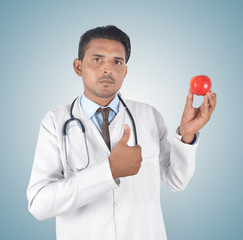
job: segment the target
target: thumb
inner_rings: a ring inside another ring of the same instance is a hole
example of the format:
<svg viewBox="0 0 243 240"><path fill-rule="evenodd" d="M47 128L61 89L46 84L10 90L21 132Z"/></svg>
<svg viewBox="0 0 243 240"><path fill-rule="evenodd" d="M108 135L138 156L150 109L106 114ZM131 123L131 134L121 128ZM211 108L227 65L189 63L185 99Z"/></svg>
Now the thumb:
<svg viewBox="0 0 243 240"><path fill-rule="evenodd" d="M187 98L186 102L186 106L188 107L192 107L193 105L193 95L190 89L189 89Z"/></svg>
<svg viewBox="0 0 243 240"><path fill-rule="evenodd" d="M121 137L120 142L124 143L122 144L127 144L128 141L130 137L130 128L126 123L124 126L124 130L122 138Z"/></svg>

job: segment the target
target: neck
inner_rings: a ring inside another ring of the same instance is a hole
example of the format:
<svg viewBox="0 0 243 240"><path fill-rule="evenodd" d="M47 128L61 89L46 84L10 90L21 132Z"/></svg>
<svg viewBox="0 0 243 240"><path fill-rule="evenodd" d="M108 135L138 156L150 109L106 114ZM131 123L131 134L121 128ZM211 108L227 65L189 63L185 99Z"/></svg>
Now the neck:
<svg viewBox="0 0 243 240"><path fill-rule="evenodd" d="M90 95L86 93L88 92L84 92L85 96L92 101L101 106L104 107L108 105L109 105L109 103L113 100L116 95L115 93L113 96L105 98L99 97L94 95Z"/></svg>

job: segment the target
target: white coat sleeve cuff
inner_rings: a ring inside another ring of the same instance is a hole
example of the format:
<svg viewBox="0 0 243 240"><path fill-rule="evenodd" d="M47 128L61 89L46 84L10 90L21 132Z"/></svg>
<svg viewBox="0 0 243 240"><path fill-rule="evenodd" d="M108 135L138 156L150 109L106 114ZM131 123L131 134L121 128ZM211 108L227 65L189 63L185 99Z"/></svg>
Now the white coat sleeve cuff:
<svg viewBox="0 0 243 240"><path fill-rule="evenodd" d="M172 139L171 154L171 159L174 159L172 163L172 165L177 167L179 169L186 169L189 167L191 170L195 168L195 162L196 152L199 140L199 133L200 132L196 133L197 140L196 141L194 144L187 144L182 142L181 140L182 136L181 136L177 133L174 134L174 138Z"/></svg>
<svg viewBox="0 0 243 240"><path fill-rule="evenodd" d="M181 139L183 138L181 137L183 136L179 135L179 126L176 130L175 135L174 133L175 138L184 144L185 144L187 143L183 143ZM189 145L193 145L198 144L199 140L199 135L200 135L198 131L196 134L196 141L192 144L187 144Z"/></svg>

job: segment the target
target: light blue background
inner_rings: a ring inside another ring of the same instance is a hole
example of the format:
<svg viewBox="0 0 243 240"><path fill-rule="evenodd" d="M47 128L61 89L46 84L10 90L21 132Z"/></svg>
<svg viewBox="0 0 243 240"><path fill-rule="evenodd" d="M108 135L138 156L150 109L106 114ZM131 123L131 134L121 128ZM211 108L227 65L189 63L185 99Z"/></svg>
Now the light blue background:
<svg viewBox="0 0 243 240"><path fill-rule="evenodd" d="M218 101L215 111L210 121L201 132L200 144L198 148L195 174L188 186L183 192L174 193L165 184L161 185L161 200L167 233L169 240L242 239L242 189L243 149L241 136L242 132L242 99L243 81L242 77L243 33L242 25L243 19L243 1L208 1L165 1L47 1L42 1L1 1L0 9L1 43L0 47L1 107L1 164L0 185L1 191L0 204L1 210L0 239L17 239L32 240L55 239L55 219L40 222L33 218L27 209L26 189L29 181L40 123L45 113L53 107L71 102L73 98L82 92L82 80L75 75L72 66L73 59L77 57L78 45L80 35L90 28L110 24L114 24L123 30L130 36L132 45L132 55L128 65L128 73L121 91L126 97L154 105L163 115L167 124L170 138L180 122L191 77L204 73L212 78L213 90L217 93ZM203 100L196 96L195 105Z"/></svg>

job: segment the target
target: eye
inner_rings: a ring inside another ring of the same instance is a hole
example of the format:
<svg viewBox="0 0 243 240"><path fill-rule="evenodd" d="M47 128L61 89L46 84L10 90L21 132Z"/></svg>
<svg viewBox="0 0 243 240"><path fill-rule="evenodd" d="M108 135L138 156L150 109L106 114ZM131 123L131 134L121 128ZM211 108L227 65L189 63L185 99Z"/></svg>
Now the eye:
<svg viewBox="0 0 243 240"><path fill-rule="evenodd" d="M115 60L115 64L117 65L121 65L123 63L121 61Z"/></svg>
<svg viewBox="0 0 243 240"><path fill-rule="evenodd" d="M100 62L101 60L101 59L97 57L98 58L94 58L93 61L96 62Z"/></svg>

